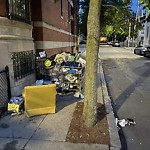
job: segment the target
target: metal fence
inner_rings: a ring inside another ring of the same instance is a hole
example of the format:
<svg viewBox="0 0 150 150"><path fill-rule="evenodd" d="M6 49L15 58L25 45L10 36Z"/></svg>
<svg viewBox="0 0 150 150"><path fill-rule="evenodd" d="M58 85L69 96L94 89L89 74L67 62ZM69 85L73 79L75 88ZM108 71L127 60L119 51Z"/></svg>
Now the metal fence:
<svg viewBox="0 0 150 150"><path fill-rule="evenodd" d="M35 69L35 56L33 52L33 50L29 50L31 51L15 52L13 52L12 55L13 65L14 75L14 79L17 80L21 79L33 73L34 73Z"/></svg>
<svg viewBox="0 0 150 150"><path fill-rule="evenodd" d="M9 69L7 65L5 68L5 69L0 71L0 110L6 109L7 107L7 105L11 97L10 83L9 76Z"/></svg>

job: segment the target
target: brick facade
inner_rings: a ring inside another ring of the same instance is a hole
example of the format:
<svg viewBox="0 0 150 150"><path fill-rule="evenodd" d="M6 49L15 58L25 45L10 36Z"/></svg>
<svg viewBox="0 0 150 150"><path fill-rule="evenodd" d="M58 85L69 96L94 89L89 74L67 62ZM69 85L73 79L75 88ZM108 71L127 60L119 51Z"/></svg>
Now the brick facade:
<svg viewBox="0 0 150 150"><path fill-rule="evenodd" d="M72 52L73 48L77 46L77 37L78 33L77 24L78 24L77 19L77 10L78 8L77 1L73 0L71 4L71 2L67 0L57 0L55 3L55 0L47 0L41 1L43 0L38 0L36 1L31 1L31 8L33 24L34 28L33 29L33 37L36 42L35 44L38 43L38 44L34 46L37 48L37 51L42 50L40 51L44 50L46 51L48 56L50 56L61 51L68 51ZM75 20L71 21L71 6L74 11L72 17ZM49 40L49 47L45 46L45 40L47 44ZM43 46L38 47L41 43L42 45ZM74 32L72 35L72 30L74 30ZM57 45L59 46L57 48L56 44ZM52 44L54 45L56 46L52 46ZM60 46L63 45L62 47Z"/></svg>
<svg viewBox="0 0 150 150"><path fill-rule="evenodd" d="M0 16L2 17L6 17L7 15L7 7L8 9L7 3L8 5L7 0L0 0Z"/></svg>

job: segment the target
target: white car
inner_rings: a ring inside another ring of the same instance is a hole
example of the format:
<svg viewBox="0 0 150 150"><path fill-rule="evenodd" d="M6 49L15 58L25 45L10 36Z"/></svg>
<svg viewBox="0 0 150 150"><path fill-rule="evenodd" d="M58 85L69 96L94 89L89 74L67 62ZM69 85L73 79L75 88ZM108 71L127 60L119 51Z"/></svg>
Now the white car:
<svg viewBox="0 0 150 150"><path fill-rule="evenodd" d="M149 50L150 49L150 45L143 45L145 46L140 46L135 48L134 50L134 54L143 55L144 55L144 52Z"/></svg>
<svg viewBox="0 0 150 150"><path fill-rule="evenodd" d="M116 47L120 47L120 46L119 42L115 41L117 42L113 42L112 45L112 46Z"/></svg>

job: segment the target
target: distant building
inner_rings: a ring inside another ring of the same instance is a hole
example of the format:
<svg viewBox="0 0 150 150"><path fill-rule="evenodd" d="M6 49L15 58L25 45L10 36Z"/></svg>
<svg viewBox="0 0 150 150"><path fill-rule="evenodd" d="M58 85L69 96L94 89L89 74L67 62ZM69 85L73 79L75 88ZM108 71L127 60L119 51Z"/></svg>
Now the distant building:
<svg viewBox="0 0 150 150"><path fill-rule="evenodd" d="M20 1L16 0L0 0L0 69L2 69L7 65L10 71L10 78L11 90L12 96L23 94L22 93L24 86L33 84L36 78L34 69L35 67L35 55L38 55L39 52L45 50L48 58L49 57L54 54L56 54L62 51L74 52L77 48L78 28L78 0L24 0Z"/></svg>
<svg viewBox="0 0 150 150"><path fill-rule="evenodd" d="M142 24L143 28L139 31L138 32L138 43L140 43L141 41L142 45L150 45L150 22L146 22L148 21L145 22ZM144 15L146 16L147 17L148 17L148 13ZM139 19L141 17L140 15Z"/></svg>
<svg viewBox="0 0 150 150"><path fill-rule="evenodd" d="M144 40L144 31L145 25L143 23L143 28L142 29L138 31L138 36L137 38L138 46L140 42L143 46Z"/></svg>
<svg viewBox="0 0 150 150"><path fill-rule="evenodd" d="M150 45L150 22L148 22L146 21L144 25L145 25L144 36L144 45ZM148 13L147 16L148 18Z"/></svg>

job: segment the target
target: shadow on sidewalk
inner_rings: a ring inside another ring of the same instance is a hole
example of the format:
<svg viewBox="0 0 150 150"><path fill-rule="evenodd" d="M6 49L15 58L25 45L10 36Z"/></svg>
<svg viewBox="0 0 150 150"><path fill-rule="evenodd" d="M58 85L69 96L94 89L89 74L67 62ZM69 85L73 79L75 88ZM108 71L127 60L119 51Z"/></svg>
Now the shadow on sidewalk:
<svg viewBox="0 0 150 150"><path fill-rule="evenodd" d="M63 109L63 108L68 106L74 103L78 102L82 100L81 98L77 98L73 96L75 95L71 94L69 95L63 95L65 96L57 95L56 98L56 113Z"/></svg>
<svg viewBox="0 0 150 150"><path fill-rule="evenodd" d="M115 117L118 117L117 114L118 111L125 102L131 95L135 90L137 87L141 86L141 84L145 81L148 76L149 78L150 71L149 66L150 68L150 62L145 62L144 66L142 66L138 67L131 71L133 71L137 76L138 74L138 78L125 89L123 91L116 99L113 99L111 95L110 86L109 87L110 82L112 79L109 75L105 74L105 76L107 83L108 91L112 101L112 103L115 102L115 107L113 107L115 113ZM120 139L121 139L122 150L128 150L127 142L124 135L122 128L121 130L119 130ZM116 62L113 60L112 59L110 63L110 60L106 60L108 61L108 65L106 62L106 65L104 60L104 63L106 67L104 72L106 71L106 68L109 69L113 69L113 66L117 66ZM149 60L145 58L139 58L141 61L141 59L144 60ZM136 60L132 60L134 61L138 61L137 58ZM119 71L122 72L122 70ZM107 71L108 73L108 70Z"/></svg>

